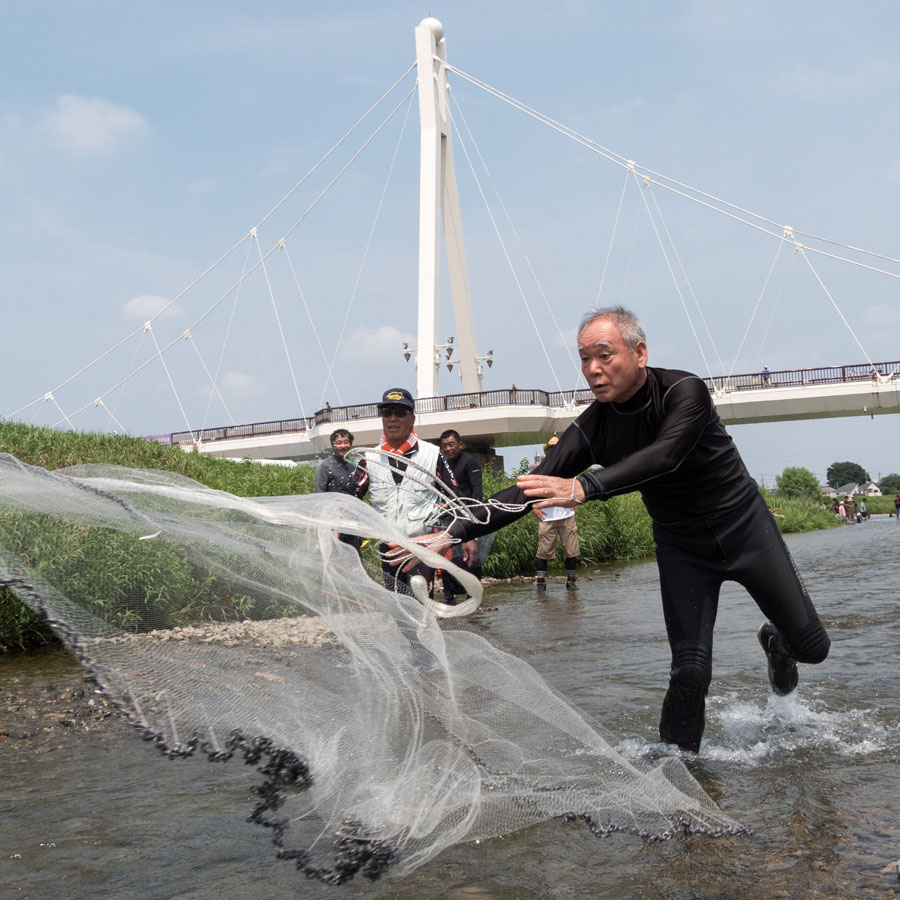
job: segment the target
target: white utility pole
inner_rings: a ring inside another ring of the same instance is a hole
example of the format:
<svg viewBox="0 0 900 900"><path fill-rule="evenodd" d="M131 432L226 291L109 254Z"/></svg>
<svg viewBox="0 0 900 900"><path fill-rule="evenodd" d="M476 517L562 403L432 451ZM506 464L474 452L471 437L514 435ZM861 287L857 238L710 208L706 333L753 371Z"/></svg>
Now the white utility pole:
<svg viewBox="0 0 900 900"><path fill-rule="evenodd" d="M423 19L415 31L418 77L418 91L421 131L419 253L417 397L429 397L439 395L438 380L441 341L438 334L440 302L439 273L441 224L443 228L456 331L455 342L461 374L463 392L481 392L481 378L476 352L458 192L451 144L446 71L446 43L441 22L431 17Z"/></svg>

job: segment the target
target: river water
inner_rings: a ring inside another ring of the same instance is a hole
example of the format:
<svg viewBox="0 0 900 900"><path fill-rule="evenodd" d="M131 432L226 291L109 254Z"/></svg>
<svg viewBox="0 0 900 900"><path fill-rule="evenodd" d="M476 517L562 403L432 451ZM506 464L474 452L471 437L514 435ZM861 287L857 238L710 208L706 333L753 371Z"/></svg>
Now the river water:
<svg viewBox="0 0 900 900"><path fill-rule="evenodd" d="M752 829L752 834L715 839L694 837L647 845L629 836L598 839L580 825L552 822L491 841L455 846L402 881L358 882L332 889L298 876L289 863L277 861L265 830L242 821L252 803L252 775L242 766L214 766L195 760L170 762L140 741L117 717L100 730L73 725L44 743L0 745L4 776L0 802L0 898L189 898L193 900L254 900L273 897L451 898L457 900L572 898L885 898L900 895L896 865L900 852L900 721L897 549L900 537L897 520L879 517L867 523L788 537L789 546L833 640L831 655L820 667L801 666L799 690L789 698L776 698L768 691L764 658L754 635L762 617L743 589L726 584L720 605L706 735L699 757L688 762L695 776L726 812ZM492 586L472 627L531 663L551 684L608 729L628 756L660 753L653 743L669 665L654 563L615 563L582 575L575 594L556 580L541 597L525 584ZM0 687L14 683L19 693L62 689L79 681L77 666L64 653L0 659Z"/></svg>

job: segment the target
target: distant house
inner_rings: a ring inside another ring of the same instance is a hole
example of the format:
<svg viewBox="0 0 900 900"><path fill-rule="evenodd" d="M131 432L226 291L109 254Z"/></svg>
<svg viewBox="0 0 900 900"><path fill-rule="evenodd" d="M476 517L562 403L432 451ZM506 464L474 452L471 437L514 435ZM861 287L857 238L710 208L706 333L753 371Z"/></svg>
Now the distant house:
<svg viewBox="0 0 900 900"><path fill-rule="evenodd" d="M866 482L861 484L855 483L848 483L837 487L831 496L857 496L861 495L870 497L883 495L878 485L872 482Z"/></svg>
<svg viewBox="0 0 900 900"><path fill-rule="evenodd" d="M838 493L836 488L826 484L822 485L820 483L819 488L820 493L824 496L831 497L836 497Z"/></svg>

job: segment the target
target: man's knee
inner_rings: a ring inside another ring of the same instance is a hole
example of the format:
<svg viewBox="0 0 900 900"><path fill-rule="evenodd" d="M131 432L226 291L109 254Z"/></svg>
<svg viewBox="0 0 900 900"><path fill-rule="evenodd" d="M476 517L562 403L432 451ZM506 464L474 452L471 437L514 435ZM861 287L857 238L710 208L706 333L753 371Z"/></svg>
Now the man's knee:
<svg viewBox="0 0 900 900"><path fill-rule="evenodd" d="M819 621L815 621L796 633L793 633L786 637L792 657L799 662L814 664L823 662L828 655L831 643L827 633Z"/></svg>

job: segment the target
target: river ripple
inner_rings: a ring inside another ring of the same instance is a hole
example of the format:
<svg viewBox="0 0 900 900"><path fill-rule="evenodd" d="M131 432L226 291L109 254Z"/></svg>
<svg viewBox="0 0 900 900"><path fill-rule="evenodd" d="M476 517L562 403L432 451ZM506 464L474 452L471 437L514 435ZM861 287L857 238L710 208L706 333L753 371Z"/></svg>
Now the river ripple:
<svg viewBox="0 0 900 900"><path fill-rule="evenodd" d="M190 898L194 900L255 900L274 896L486 899L589 898L883 898L900 894L895 862L900 856L900 702L897 687L899 634L896 566L900 527L894 519L876 518L865 524L788 537L789 545L833 639L831 656L821 667L802 666L800 689L790 698L775 698L767 689L764 660L754 635L761 616L741 588L725 586L719 613L706 735L700 756L690 764L696 777L727 812L753 829L753 835L718 839L688 838L648 846L622 835L600 841L578 825L550 823L495 840L453 847L406 879L329 888L301 879L288 864L275 861L267 835L241 818L252 805L252 773L193 760L169 762L138 740L118 718L98 728L76 718L37 741L0 743L5 779L0 801L0 896L24 898ZM669 664L654 564L611 564L582 576L575 595L556 580L540 598L526 585L493 586L485 599L490 608L469 625L527 660L553 685L606 729L623 752L633 757L660 753L653 742ZM0 688L35 697L79 687L78 668L66 655L0 659Z"/></svg>

